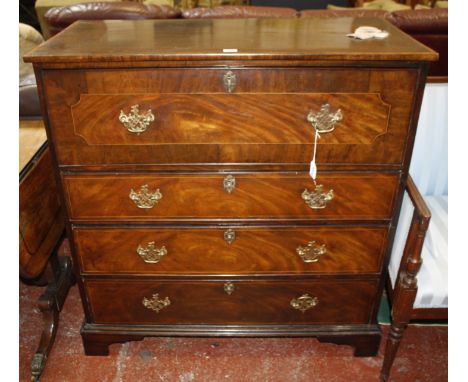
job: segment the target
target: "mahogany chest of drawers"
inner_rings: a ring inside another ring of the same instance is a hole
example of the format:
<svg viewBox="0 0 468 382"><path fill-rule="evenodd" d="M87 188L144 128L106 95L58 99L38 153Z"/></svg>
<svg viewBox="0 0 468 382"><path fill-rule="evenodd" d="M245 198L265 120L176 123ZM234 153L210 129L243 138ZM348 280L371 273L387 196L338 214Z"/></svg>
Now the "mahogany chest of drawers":
<svg viewBox="0 0 468 382"><path fill-rule="evenodd" d="M67 229L85 313L82 336L86 354L108 354L108 344L154 336L315 336L321 340L353 345L357 356L376 354L381 336L376 319L391 245L408 170L428 63L438 55L380 19L272 19L78 22L31 53L26 60L34 63L62 199L67 211ZM386 40L357 41L345 36L361 25L372 25L391 32ZM308 173L315 152L318 172L315 182Z"/></svg>

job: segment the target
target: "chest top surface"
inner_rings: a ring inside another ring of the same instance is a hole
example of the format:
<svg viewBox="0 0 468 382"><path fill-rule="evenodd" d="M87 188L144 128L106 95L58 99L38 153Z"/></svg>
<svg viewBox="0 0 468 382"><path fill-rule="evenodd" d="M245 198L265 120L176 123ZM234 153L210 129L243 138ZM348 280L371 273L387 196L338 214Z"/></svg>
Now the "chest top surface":
<svg viewBox="0 0 468 382"><path fill-rule="evenodd" d="M200 20L136 20L78 21L61 33L55 36L24 57L25 62L52 63L75 63L180 60L313 60L348 61L366 60L371 61L431 61L437 59L437 53L419 43L385 20L377 18L348 18L274 19L222 19ZM373 26L390 32L389 37L383 40L354 40L345 35L364 25Z"/></svg>

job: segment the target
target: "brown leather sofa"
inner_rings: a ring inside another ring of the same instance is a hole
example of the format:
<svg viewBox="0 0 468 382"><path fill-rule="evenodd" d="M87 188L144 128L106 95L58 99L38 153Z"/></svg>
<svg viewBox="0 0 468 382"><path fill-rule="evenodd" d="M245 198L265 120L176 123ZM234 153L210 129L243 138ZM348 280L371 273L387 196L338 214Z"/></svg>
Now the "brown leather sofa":
<svg viewBox="0 0 468 382"><path fill-rule="evenodd" d="M82 3L61 7L55 7L48 10L44 16L49 29L48 33L52 36L56 34L77 20L131 19L169 19L181 17L181 11L167 5L158 5L146 4L135 2L124 2L100 2Z"/></svg>
<svg viewBox="0 0 468 382"><path fill-rule="evenodd" d="M448 9L438 8L433 9L402 10L391 12L380 10L365 10L361 9L351 10L305 10L300 12L299 17L344 17L348 16L361 17L383 17L414 38L439 53L439 60L430 64L429 71L430 81L446 81L448 76Z"/></svg>
<svg viewBox="0 0 468 382"><path fill-rule="evenodd" d="M416 39L439 53L439 61L430 65L429 74L432 79L446 81L447 77L448 51L448 10L440 8L411 10L403 10L391 12L380 10L364 10L360 9L352 10L306 10L298 11L292 8L251 6L221 6L210 8L195 8L183 10L178 10L169 6L147 5L141 3L125 2L105 2L85 3L50 9L45 15L46 22L49 26L51 34L57 33L75 21L81 19L161 19L176 18L183 19L206 18L236 18L321 17L344 17L348 16L361 17L365 16L385 18Z"/></svg>
<svg viewBox="0 0 468 382"><path fill-rule="evenodd" d="M213 18L294 18L298 16L298 11L292 8L280 7L252 6L216 6L218 7L206 8L193 8L182 11L182 18L186 19Z"/></svg>
<svg viewBox="0 0 468 382"><path fill-rule="evenodd" d="M429 75L432 81L438 80L446 83L448 75L448 9L438 8L428 10L423 9L415 11L400 11L392 12L391 16L389 20L395 25L415 39L439 53L439 60L430 64L429 69Z"/></svg>

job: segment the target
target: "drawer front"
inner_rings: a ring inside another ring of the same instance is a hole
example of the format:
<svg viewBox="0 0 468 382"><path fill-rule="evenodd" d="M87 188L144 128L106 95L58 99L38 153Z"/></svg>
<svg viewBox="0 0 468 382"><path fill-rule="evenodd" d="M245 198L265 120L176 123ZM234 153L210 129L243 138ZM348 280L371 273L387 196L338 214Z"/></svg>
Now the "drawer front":
<svg viewBox="0 0 468 382"><path fill-rule="evenodd" d="M349 174L343 173L323 174L318 179L322 188L316 187L308 174L253 173L229 175L209 174L164 175L100 175L64 175L64 184L68 197L68 203L70 218L78 220L149 220L165 219L186 220L233 219L231 220L261 219L274 220L291 218L320 220L327 219L342 219L365 220L390 219L398 183L398 176L389 174Z"/></svg>
<svg viewBox="0 0 468 382"><path fill-rule="evenodd" d="M90 304L94 322L100 324L217 324L230 325L253 324L365 324L369 322L378 287L378 280L339 280L289 281L235 281L231 280L211 281L184 281L176 282L154 281L93 281L85 281L85 288Z"/></svg>
<svg viewBox="0 0 468 382"><path fill-rule="evenodd" d="M132 273L137 274L196 275L277 274L301 274L305 273L336 274L379 273L387 238L387 228L350 227L335 228L322 227L312 228L195 228L186 228L109 228L101 229L74 228L74 242L81 264L82 272L98 274Z"/></svg>
<svg viewBox="0 0 468 382"><path fill-rule="evenodd" d="M376 138L387 131L390 105L384 103L378 93L324 94L277 93L265 94L163 94L144 95L82 95L78 104L72 106L72 112L74 132L89 145L148 145L171 144L203 144L210 143L222 145L237 144L309 144L313 142L315 130L307 119L308 113L319 114L323 105L330 104L328 115L335 116L340 109L340 121L323 123L322 128L335 128L332 132L324 133L320 144L327 145L371 145Z"/></svg>
<svg viewBox="0 0 468 382"><path fill-rule="evenodd" d="M330 104L330 111L324 114L334 115L339 109L342 117L331 132L323 133L318 143L317 157L318 163L341 164L401 164L407 136L417 70L361 69L292 68L288 69L232 69L236 84L229 93L224 78L228 71L223 69L157 69L65 71L44 71L45 90L48 101L48 116L54 132L59 161L62 165L85 165L193 163L307 163L312 159L314 130L307 118L309 113L318 114L323 105Z"/></svg>

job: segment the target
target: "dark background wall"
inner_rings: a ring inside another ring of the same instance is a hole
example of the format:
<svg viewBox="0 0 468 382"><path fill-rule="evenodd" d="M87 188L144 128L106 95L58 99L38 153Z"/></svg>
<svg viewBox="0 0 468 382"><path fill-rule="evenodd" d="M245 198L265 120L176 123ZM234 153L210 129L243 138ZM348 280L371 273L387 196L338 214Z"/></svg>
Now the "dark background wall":
<svg viewBox="0 0 468 382"><path fill-rule="evenodd" d="M19 0L19 22L33 26L36 30L41 31L35 10L34 6L35 4L35 0ZM77 0L78 4L79 0Z"/></svg>
<svg viewBox="0 0 468 382"><path fill-rule="evenodd" d="M309 9L325 9L328 4L340 6L349 6L348 0L285 0L251 0L251 5L260 6L265 6L288 7L293 8L298 10Z"/></svg>

